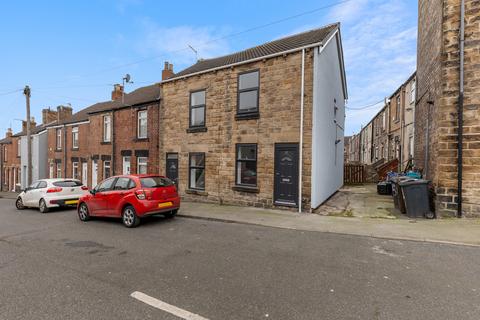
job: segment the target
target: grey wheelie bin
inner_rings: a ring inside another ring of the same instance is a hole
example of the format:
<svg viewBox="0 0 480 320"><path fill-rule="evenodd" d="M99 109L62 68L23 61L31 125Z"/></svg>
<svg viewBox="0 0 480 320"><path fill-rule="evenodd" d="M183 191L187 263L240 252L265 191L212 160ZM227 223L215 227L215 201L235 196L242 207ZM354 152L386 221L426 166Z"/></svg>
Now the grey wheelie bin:
<svg viewBox="0 0 480 320"><path fill-rule="evenodd" d="M397 184L399 184L405 205L406 213L409 218L427 218L431 219L434 218L434 213L431 211L429 197L429 180L423 180L419 179L417 180L411 180L401 181Z"/></svg>

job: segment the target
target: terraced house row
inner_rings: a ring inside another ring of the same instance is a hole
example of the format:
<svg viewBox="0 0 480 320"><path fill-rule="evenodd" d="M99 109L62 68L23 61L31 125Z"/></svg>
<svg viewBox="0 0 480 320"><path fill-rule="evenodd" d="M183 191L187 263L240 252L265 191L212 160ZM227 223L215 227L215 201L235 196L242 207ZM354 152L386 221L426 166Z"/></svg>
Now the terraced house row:
<svg viewBox="0 0 480 320"><path fill-rule="evenodd" d="M230 55L200 61L182 71L174 73L172 65L166 61L160 82L126 93L121 85L115 85L111 100L95 104L75 113L69 106L60 106L54 111L45 109L43 125L35 127L35 135L44 134L43 151L33 155L35 162L41 164L43 171L34 177L70 177L79 179L91 187L111 175L134 173L159 173L175 180L183 198L188 200L268 207L283 207L306 211L312 211L343 185L343 166L344 106L348 97L339 24L332 25L277 40ZM8 170L2 182L14 171L22 186L26 170L20 165L10 167L10 149L16 145L14 136L9 133L0 143L5 150L2 166Z"/></svg>

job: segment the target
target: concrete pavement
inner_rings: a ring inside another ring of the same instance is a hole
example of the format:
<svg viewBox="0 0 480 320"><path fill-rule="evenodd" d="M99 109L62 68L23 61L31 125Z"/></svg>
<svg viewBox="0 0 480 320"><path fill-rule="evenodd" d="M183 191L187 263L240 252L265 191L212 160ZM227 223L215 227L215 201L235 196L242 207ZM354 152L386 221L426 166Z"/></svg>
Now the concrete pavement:
<svg viewBox="0 0 480 320"><path fill-rule="evenodd" d="M421 219L415 220L405 219L388 219L365 217L351 217L323 216L316 214L301 214L289 211L209 204L182 202L181 215L187 217L258 225L296 230L326 232L364 236L389 239L410 240L480 246L480 219L445 219L429 220Z"/></svg>
<svg viewBox="0 0 480 320"><path fill-rule="evenodd" d="M0 320L23 319L74 320L103 319L107 320L138 319L181 319L130 297L133 292L140 292L210 320L277 319L281 320L352 319L480 319L480 280L477 272L480 259L478 248L440 244L378 239L362 237L179 218L175 219L151 218L135 229L124 228L119 220L103 219L80 223L74 210L57 210L44 215L35 210L16 211L11 200L0 199Z"/></svg>

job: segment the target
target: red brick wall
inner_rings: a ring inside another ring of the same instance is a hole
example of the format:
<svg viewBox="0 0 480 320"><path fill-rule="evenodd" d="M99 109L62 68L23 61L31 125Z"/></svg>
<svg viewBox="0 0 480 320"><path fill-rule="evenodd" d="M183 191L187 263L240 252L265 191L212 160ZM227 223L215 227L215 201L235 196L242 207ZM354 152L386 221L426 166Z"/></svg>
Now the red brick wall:
<svg viewBox="0 0 480 320"><path fill-rule="evenodd" d="M123 162L122 151L131 151L131 173L137 173L137 158L134 151L144 150L148 150L148 173L159 173L159 156L158 152L159 144L159 102L149 104L145 106L121 109L115 111L115 163L115 174L122 174ZM139 110L147 110L148 114L147 126L148 130L148 134L147 139L137 139L137 114Z"/></svg>
<svg viewBox="0 0 480 320"><path fill-rule="evenodd" d="M20 157L18 157L18 142L20 139L20 137L12 137L11 143L5 144L0 145L2 149L2 162L4 159L3 153L5 149L3 149L4 145L6 148L6 161L3 162L3 168L6 169L6 177L2 171L1 190L6 191L12 191L15 187L15 185L20 183L21 175L21 164Z"/></svg>
<svg viewBox="0 0 480 320"><path fill-rule="evenodd" d="M92 157L97 156L99 157L98 162L98 182L102 181L104 176L103 168L104 160L102 160L102 156L110 157L110 161L112 161L113 150L113 146L111 142L107 143L103 142L103 115L110 115L113 120L112 112L109 111L104 113L91 115L89 118L90 120L88 137L87 138L89 148L87 155L90 159L89 164L89 172L91 172L92 164ZM111 162L112 166L112 176L114 173L113 162ZM113 123L112 124L112 128L117 128ZM91 178L88 183L91 184ZM120 128L116 129L119 130Z"/></svg>

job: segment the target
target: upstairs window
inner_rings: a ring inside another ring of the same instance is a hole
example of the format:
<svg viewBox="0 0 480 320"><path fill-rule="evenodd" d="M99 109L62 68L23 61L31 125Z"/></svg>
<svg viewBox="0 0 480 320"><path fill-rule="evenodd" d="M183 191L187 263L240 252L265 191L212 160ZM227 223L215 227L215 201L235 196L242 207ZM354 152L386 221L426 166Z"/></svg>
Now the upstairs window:
<svg viewBox="0 0 480 320"><path fill-rule="evenodd" d="M21 140L20 138L17 142L17 156L20 157L21 155Z"/></svg>
<svg viewBox="0 0 480 320"><path fill-rule="evenodd" d="M110 115L107 115L103 116L103 142L111 142L111 117Z"/></svg>
<svg viewBox="0 0 480 320"><path fill-rule="evenodd" d="M410 98L410 103L414 103L416 100L416 82L417 81L413 80L411 86Z"/></svg>
<svg viewBox="0 0 480 320"><path fill-rule="evenodd" d="M190 122L189 127L192 128L201 127L205 127L205 120L206 98L206 93L205 89L200 91L192 92L190 94Z"/></svg>
<svg viewBox="0 0 480 320"><path fill-rule="evenodd" d="M73 127L72 130L72 146L74 149L78 149L79 147L79 128L77 127Z"/></svg>
<svg viewBox="0 0 480 320"><path fill-rule="evenodd" d="M256 114L259 110L258 106L259 98L259 71L250 72L239 74L238 79L238 100L237 113L240 115Z"/></svg>
<svg viewBox="0 0 480 320"><path fill-rule="evenodd" d="M257 144L237 144L236 157L236 185L257 186Z"/></svg>
<svg viewBox="0 0 480 320"><path fill-rule="evenodd" d="M396 100L395 113L395 120L399 120L400 116L400 105L401 101L400 96L401 95L397 96Z"/></svg>
<svg viewBox="0 0 480 320"><path fill-rule="evenodd" d="M56 129L56 149L59 150L62 148L62 133L61 128L57 128L59 129Z"/></svg>
<svg viewBox="0 0 480 320"><path fill-rule="evenodd" d="M7 146L4 146L3 148L3 152L4 162L7 162L8 159Z"/></svg>
<svg viewBox="0 0 480 320"><path fill-rule="evenodd" d="M147 110L142 110L137 112L137 138L140 139L146 139L148 134L147 132L148 126L148 114Z"/></svg>

